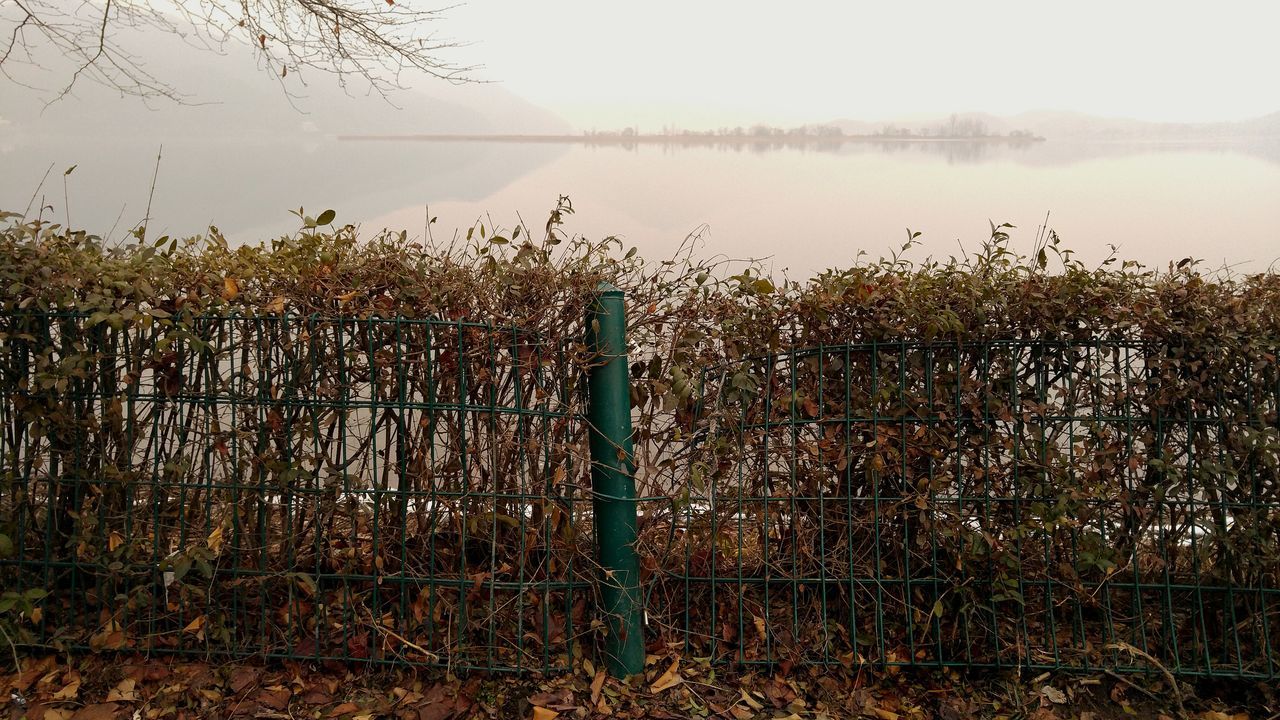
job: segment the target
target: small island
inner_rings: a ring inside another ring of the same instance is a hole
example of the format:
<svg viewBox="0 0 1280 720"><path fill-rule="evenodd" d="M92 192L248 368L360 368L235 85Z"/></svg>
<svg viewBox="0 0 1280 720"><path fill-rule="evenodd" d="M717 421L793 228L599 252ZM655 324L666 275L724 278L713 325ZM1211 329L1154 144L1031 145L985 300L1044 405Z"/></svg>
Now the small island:
<svg viewBox="0 0 1280 720"><path fill-rule="evenodd" d="M581 143L589 145L615 145L631 147L641 144L703 146L836 146L846 143L866 142L881 143L934 143L941 142L976 143L1010 143L1017 144L1039 142L1045 139L1028 130L1012 130L1003 134L991 131L983 120L953 115L945 122L936 125L916 128L887 124L879 130L869 133L846 133L844 129L835 124L805 125L788 128L759 124L751 126L722 127L710 130L697 130L663 127L659 132L642 132L637 126L613 130L590 130L577 134L430 134L408 135L341 135L340 140L412 139L430 141L459 141Z"/></svg>

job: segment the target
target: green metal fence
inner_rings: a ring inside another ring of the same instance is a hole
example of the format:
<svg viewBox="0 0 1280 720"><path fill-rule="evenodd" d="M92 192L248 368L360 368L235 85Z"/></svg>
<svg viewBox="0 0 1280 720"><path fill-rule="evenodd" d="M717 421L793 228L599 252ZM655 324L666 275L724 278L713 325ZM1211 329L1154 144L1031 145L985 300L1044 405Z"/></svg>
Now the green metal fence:
<svg viewBox="0 0 1280 720"><path fill-rule="evenodd" d="M1280 379L1275 356L1117 340L1083 342L869 343L797 349L705 370L678 476L643 479L667 497L634 499L621 296L607 287L584 328L586 355L510 328L430 319L268 316L154 317L17 312L0 315L0 535L0 582L11 607L0 614L29 646L434 665L491 671L568 670L577 652L600 653L614 674L633 673L644 660L640 639L725 663L1102 669L1273 679L1280 675Z"/></svg>
<svg viewBox="0 0 1280 720"><path fill-rule="evenodd" d="M1280 674L1280 436L1280 384L1274 355L1193 354L1181 347L1114 341L1072 343L1019 341L980 343L869 343L797 350L727 365L703 374L703 401L687 488L650 522L665 531L647 604L658 633L683 642L686 652L737 663L795 663L1152 670L1160 666L1178 674L1273 678Z"/></svg>
<svg viewBox="0 0 1280 720"><path fill-rule="evenodd" d="M578 533L584 498L577 459L576 382L564 353L518 331L486 324L432 320L266 316L155 318L18 312L0 317L5 395L0 406L0 530L14 546L0 561L0 585L34 599L40 611L17 625L24 642L60 647L352 661L428 663L489 670L568 668L571 642L590 624L589 540Z"/></svg>

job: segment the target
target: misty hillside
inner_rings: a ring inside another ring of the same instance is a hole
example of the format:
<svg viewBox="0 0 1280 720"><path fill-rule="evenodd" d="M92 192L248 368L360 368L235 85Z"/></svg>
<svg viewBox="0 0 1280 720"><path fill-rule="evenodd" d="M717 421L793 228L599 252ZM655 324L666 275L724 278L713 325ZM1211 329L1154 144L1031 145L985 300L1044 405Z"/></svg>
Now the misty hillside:
<svg viewBox="0 0 1280 720"><path fill-rule="evenodd" d="M146 102L85 81L76 86L73 95L49 105L53 91L37 92L9 83L0 97L0 138L27 136L86 136L128 138L223 138L304 133L336 134L475 133L563 133L570 125L552 113L523 100L497 83L451 83L426 77L413 80L412 87L384 98L356 87L342 88L334 76L320 72L290 73L287 94L278 77L257 67L250 48L229 44L225 55L189 47L176 37L155 33L146 39L145 66L187 96L184 105L163 99ZM70 76L56 67L49 77L56 79Z"/></svg>
<svg viewBox="0 0 1280 720"><path fill-rule="evenodd" d="M907 117L875 122L849 119L841 119L828 123L851 135L877 134L888 127L908 129L916 134L948 125L952 118L981 123L991 135L1004 135L1014 131L1029 131L1036 135L1050 139L1150 141L1205 140L1219 138L1280 138L1280 112L1240 122L1190 123L1163 123L1124 118L1111 118L1066 111L1032 111L1005 116L986 113L960 113L944 116Z"/></svg>

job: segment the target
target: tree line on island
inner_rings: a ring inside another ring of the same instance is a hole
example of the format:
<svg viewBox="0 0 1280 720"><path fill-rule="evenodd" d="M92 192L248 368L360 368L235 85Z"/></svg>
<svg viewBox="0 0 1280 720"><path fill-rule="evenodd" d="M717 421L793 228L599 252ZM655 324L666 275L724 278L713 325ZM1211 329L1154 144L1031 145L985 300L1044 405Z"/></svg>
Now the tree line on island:
<svg viewBox="0 0 1280 720"><path fill-rule="evenodd" d="M838 141L846 139L875 139L998 140L1031 141L1044 139L1030 130L1016 129L1003 133L992 130L983 119L952 114L944 121L935 125L915 128L888 123L878 130L866 133L846 133L843 128L832 124L809 124L787 128L763 124L696 130L665 126L657 133L645 133L635 126L614 130L586 130L582 135L589 141L633 141L641 139L677 141L701 141L712 140L735 141Z"/></svg>

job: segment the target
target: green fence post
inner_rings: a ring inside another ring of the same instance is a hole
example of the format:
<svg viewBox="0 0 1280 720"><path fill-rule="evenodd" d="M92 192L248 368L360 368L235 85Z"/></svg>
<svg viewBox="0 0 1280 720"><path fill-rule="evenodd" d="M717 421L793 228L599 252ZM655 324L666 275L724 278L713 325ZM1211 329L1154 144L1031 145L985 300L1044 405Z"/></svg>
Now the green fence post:
<svg viewBox="0 0 1280 720"><path fill-rule="evenodd" d="M612 676L622 677L643 672L644 654L638 556L635 551L637 517L630 401L629 367L626 354L624 297L622 291L607 283L601 283L587 318L587 340L593 359L588 382L588 409L594 517L601 575L600 596L608 630L605 665Z"/></svg>

